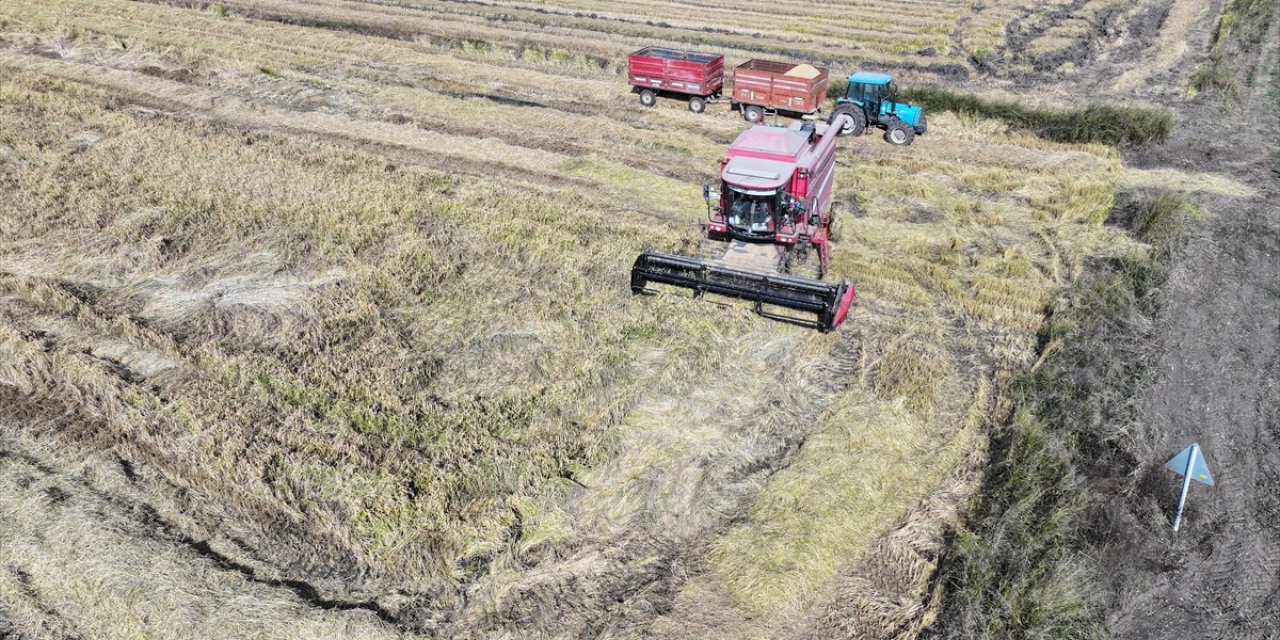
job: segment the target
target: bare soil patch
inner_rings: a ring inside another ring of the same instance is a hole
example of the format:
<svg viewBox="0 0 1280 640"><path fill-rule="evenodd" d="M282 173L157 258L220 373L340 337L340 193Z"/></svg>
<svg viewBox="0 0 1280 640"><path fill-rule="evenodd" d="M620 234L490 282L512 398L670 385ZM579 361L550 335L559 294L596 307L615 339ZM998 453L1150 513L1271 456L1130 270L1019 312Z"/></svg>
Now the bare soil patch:
<svg viewBox="0 0 1280 640"><path fill-rule="evenodd" d="M1170 143L1134 158L1140 166L1216 167L1258 188L1256 198L1209 197L1205 203L1208 216L1199 235L1192 240L1171 275L1158 327L1163 355L1154 363L1154 383L1141 398L1141 409L1149 428L1148 442L1136 452L1144 462L1135 469L1136 487L1123 498L1128 511L1120 514L1107 560L1115 569L1115 611L1109 623L1118 638L1185 637L1272 638L1280 626L1280 527L1276 496L1280 490L1280 246L1280 210L1274 205L1280 190L1274 163L1275 142L1229 123L1236 117L1259 118L1255 130L1276 130L1275 99L1269 80L1276 72L1276 30L1273 25L1267 46L1260 52L1254 90L1238 105L1205 95L1182 108L1184 125ZM1163 518L1150 516L1152 510L1170 517L1176 508L1178 478L1162 468L1163 461L1194 441L1205 449L1217 483L1214 487L1194 486L1181 532L1174 535Z"/></svg>

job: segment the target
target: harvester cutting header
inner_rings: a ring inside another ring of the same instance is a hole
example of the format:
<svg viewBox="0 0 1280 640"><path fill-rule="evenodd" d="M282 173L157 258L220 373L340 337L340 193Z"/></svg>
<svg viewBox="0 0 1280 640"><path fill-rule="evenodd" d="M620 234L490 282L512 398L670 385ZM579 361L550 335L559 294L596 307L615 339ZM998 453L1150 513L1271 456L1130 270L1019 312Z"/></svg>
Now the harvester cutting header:
<svg viewBox="0 0 1280 640"><path fill-rule="evenodd" d="M650 252L643 253L635 260L630 281L634 293L646 292L650 282L692 288L696 297L708 292L753 301L757 312L767 317L810 325L824 332L833 330L844 321L855 294L854 286L847 281L831 282L821 280L829 269L835 163L835 141L847 115L842 113L829 125L809 121L786 128L757 125L741 133L721 160L719 190L703 187L710 215L704 227L707 240L725 242L723 254L708 260ZM816 279L794 275L800 271L816 271ZM800 317L782 310L814 314L813 318Z"/></svg>

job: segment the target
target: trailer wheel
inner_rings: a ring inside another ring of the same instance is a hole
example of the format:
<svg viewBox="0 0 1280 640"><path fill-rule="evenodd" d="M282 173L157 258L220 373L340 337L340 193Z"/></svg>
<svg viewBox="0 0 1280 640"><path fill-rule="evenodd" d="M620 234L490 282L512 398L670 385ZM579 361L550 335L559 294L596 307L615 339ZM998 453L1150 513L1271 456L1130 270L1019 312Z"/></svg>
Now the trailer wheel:
<svg viewBox="0 0 1280 640"><path fill-rule="evenodd" d="M896 121L889 125L884 135L884 139L891 144L898 146L908 146L914 141L915 133L913 128L900 121Z"/></svg>
<svg viewBox="0 0 1280 640"><path fill-rule="evenodd" d="M656 95L653 91L646 89L640 91L639 98L641 104L647 107L652 107L656 102Z"/></svg>
<svg viewBox="0 0 1280 640"><path fill-rule="evenodd" d="M694 113L702 113L705 109L705 99L701 97L696 96L689 98L688 105L689 110Z"/></svg>
<svg viewBox="0 0 1280 640"><path fill-rule="evenodd" d="M743 107L743 116L745 120L753 124L758 124L763 121L764 116L763 111L759 106L748 105Z"/></svg>

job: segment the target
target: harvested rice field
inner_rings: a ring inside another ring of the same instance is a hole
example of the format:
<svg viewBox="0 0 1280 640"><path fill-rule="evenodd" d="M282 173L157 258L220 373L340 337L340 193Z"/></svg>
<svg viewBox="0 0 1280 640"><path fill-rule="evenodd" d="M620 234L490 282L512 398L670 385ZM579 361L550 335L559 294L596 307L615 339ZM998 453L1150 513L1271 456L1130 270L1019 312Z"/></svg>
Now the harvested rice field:
<svg viewBox="0 0 1280 640"><path fill-rule="evenodd" d="M701 303L675 291L633 297L628 272L639 251L696 252L706 211L700 190L745 122L721 102L696 115L672 99L645 109L627 89L626 54L649 44L725 52L727 68L754 57L810 62L841 78L861 68L893 73L901 84L976 89L1063 108L1075 82L1126 89L1123 100L1151 100L1186 87L1151 88L1193 64L1205 44L1189 25L1199 10L1180 0L1145 0L1125 9L1099 2L778 2L764 8L728 3L412 0L5 1L0 7L0 579L0 636L43 638L916 638L936 622L944 594L936 569L983 481L993 429L1013 419L1012 385L1061 346L1043 339L1054 307L1094 264L1149 258L1158 249L1109 219L1130 193L1167 189L1248 198L1255 188L1205 167L1132 167L1116 146L1051 141L997 119L947 111L929 112L929 133L900 148L871 135L839 139L835 199L842 227L829 276L856 282L859 293L845 325L829 335L759 317L745 305ZM1145 36L1118 44L1085 27L1100 15ZM1139 76L1117 62L1128 55L1158 61ZM1142 17L1161 10L1174 18L1151 27Z"/></svg>

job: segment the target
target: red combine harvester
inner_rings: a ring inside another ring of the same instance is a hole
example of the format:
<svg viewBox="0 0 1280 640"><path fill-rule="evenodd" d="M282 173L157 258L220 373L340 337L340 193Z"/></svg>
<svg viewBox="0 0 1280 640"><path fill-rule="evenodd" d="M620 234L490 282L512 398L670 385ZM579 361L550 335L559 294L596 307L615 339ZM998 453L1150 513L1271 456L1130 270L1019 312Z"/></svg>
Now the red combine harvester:
<svg viewBox="0 0 1280 640"><path fill-rule="evenodd" d="M695 298L707 292L754 301L756 312L768 317L812 326L826 333L843 323L856 291L849 281L831 282L822 280L830 265L831 202L835 168L835 141L847 115L840 114L829 126L812 122L798 123L788 128L755 125L738 136L721 161L721 182L718 194L704 186L710 216L705 226L707 239L728 242L723 255L708 260L646 251L637 258L631 272L632 293L647 293L650 282L694 289ZM816 270L816 279L793 275L807 265ZM815 320L784 313L774 308L815 314Z"/></svg>
<svg viewBox="0 0 1280 640"><path fill-rule="evenodd" d="M628 62L628 79L633 91L639 94L640 102L646 106L654 106L659 95L670 95L687 98L689 110L695 113L704 112L706 103L720 98L724 77L724 55L684 51L654 46L649 46L629 55Z"/></svg>

